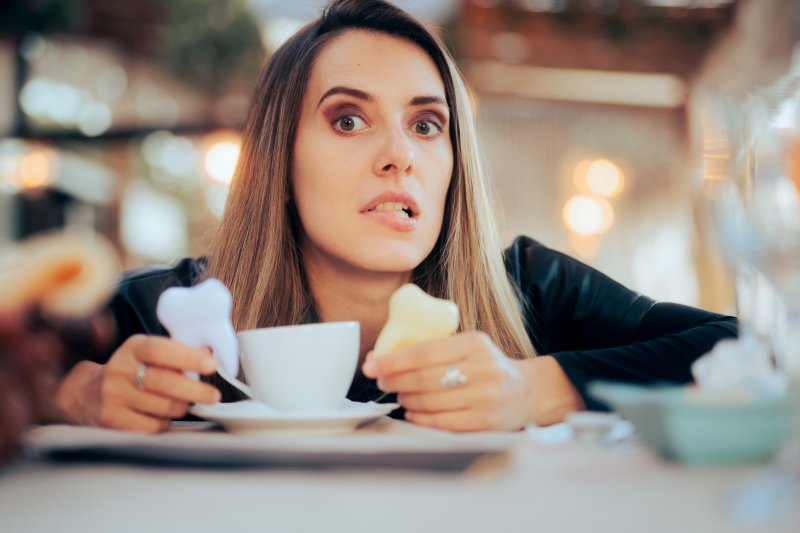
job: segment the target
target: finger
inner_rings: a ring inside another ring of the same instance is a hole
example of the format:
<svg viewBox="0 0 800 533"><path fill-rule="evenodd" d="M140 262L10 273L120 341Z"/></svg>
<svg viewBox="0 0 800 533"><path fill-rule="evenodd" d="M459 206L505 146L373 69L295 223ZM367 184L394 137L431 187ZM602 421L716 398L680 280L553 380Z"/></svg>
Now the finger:
<svg viewBox="0 0 800 533"><path fill-rule="evenodd" d="M424 393L402 393L398 395L397 401L408 411L422 413L438 413L450 411L457 411L466 409L477 404L478 400L472 388L459 390L446 390Z"/></svg>
<svg viewBox="0 0 800 533"><path fill-rule="evenodd" d="M164 432L170 427L171 420L143 414L129 408L118 407L118 408L107 410L100 421L102 426L107 428L153 434Z"/></svg>
<svg viewBox="0 0 800 533"><path fill-rule="evenodd" d="M468 362L462 362L461 364L418 369L399 374L392 374L385 377L379 377L377 383L380 389L387 392L410 393L418 393L436 391L446 389L461 388L477 378L480 374L480 370ZM463 377L463 383L447 385L444 381L451 368L457 370Z"/></svg>
<svg viewBox="0 0 800 533"><path fill-rule="evenodd" d="M186 376L182 373L171 369L152 366L147 368L143 381L143 390L152 393L168 398L185 402L211 404L220 401L221 395L218 389L211 384L196 380Z"/></svg>
<svg viewBox="0 0 800 533"><path fill-rule="evenodd" d="M406 411L406 419L412 423L438 429L453 431L478 431L490 429L485 421L485 417L478 411L474 409L467 409L463 410L443 412L439 413L423 413L411 411Z"/></svg>
<svg viewBox="0 0 800 533"><path fill-rule="evenodd" d="M131 387L126 387L123 395L123 400L128 407L142 414L168 419L175 419L183 417L188 411L189 403L142 390L141 391Z"/></svg>
<svg viewBox="0 0 800 533"><path fill-rule="evenodd" d="M197 372L206 375L213 373L215 369L215 361L207 349L197 349L164 337L138 335L130 339L132 352L137 360L146 364L186 371Z"/></svg>
<svg viewBox="0 0 800 533"><path fill-rule="evenodd" d="M415 344L378 357L369 356L362 370L369 377L377 377L437 366L444 366L464 360L471 354L483 350L491 345L491 340L482 332L470 332L455 335L450 337L436 339Z"/></svg>

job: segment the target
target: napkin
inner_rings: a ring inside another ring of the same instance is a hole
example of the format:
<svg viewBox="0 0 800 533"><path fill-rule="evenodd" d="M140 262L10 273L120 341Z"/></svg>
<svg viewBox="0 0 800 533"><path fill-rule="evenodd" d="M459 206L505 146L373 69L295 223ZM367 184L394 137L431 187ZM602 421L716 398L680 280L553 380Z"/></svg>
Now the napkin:
<svg viewBox="0 0 800 533"><path fill-rule="evenodd" d="M232 306L232 298L227 288L220 280L212 278L192 287L173 287L163 292L158 301L156 311L158 318L170 334L173 339L195 348L210 348L223 370L232 376L238 375L238 343L230 318Z"/></svg>
<svg viewBox="0 0 800 533"><path fill-rule="evenodd" d="M701 390L716 393L745 393L758 397L775 397L785 393L788 386L787 378L777 370L772 363L768 346L754 336L749 335L736 339L728 339L718 342L710 352L695 361L691 368L695 380Z"/></svg>

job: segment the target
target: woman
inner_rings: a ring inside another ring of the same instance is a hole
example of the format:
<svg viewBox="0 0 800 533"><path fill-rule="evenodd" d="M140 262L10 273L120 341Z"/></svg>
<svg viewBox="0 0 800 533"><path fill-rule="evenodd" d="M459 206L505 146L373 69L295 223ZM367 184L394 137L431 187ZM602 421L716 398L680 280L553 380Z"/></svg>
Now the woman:
<svg viewBox="0 0 800 533"><path fill-rule="evenodd" d="M186 259L171 269L135 273L124 280L112 304L120 329L120 344L108 361L84 362L66 375L56 402L66 421L152 432L166 429L171 419L184 415L190 402L213 402L221 399L217 387L184 377L185 369L211 375L214 366L211 354L167 340L154 312L158 294L171 285L191 285L207 276L220 278L231 290L234 302L232 321L237 330L314 321L358 320L361 325L362 365L348 396L355 401L375 400L385 391L395 393L410 422L451 430L515 430L529 423L550 424L576 409L598 407L584 392L589 379L690 382L689 364L721 338L736 335L736 320L681 306L657 303L626 289L588 267L523 237L503 253L491 213L486 181L480 166L469 102L463 82L441 44L417 22L393 6L377 0L340 0L332 2L320 19L302 29L276 52L259 79L243 135L242 151L227 207L207 262ZM375 359L368 354L387 316L388 299L395 289L411 280L430 294L456 301L462 314L459 333L450 338L418 344ZM237 399L230 389L220 384L226 400Z"/></svg>

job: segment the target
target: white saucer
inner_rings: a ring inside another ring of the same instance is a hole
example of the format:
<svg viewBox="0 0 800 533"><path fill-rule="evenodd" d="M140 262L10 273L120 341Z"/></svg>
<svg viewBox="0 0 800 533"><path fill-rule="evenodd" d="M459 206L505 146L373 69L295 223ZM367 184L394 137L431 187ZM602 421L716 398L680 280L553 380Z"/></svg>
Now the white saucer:
<svg viewBox="0 0 800 533"><path fill-rule="evenodd" d="M279 432L325 434L349 432L364 424L386 415L398 407L397 403L379 404L374 402L364 403L345 400L339 410L303 412L290 412L280 411L266 404L251 400L232 403L219 403L211 405L196 404L190 409L191 413L207 420L217 422L230 432L243 433Z"/></svg>

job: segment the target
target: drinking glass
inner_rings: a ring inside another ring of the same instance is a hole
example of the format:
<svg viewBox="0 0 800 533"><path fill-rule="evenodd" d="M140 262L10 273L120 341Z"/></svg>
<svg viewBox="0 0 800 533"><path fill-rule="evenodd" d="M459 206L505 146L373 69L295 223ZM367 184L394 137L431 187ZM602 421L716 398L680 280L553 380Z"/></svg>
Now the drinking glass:
<svg viewBox="0 0 800 533"><path fill-rule="evenodd" d="M773 521L792 509L790 503L800 492L800 406L798 402L800 385L800 131L800 94L798 85L794 90L786 92L770 90L751 98L750 105L744 108L753 132L744 149L750 154L745 159L753 162L751 186L744 197L729 188L720 194L719 230L720 245L741 264L752 270L750 274L763 277L772 288L782 309L770 332L778 366L789 380L791 419L788 429L792 434L787 443L766 469L736 492L733 511L738 520L748 525L759 525Z"/></svg>

